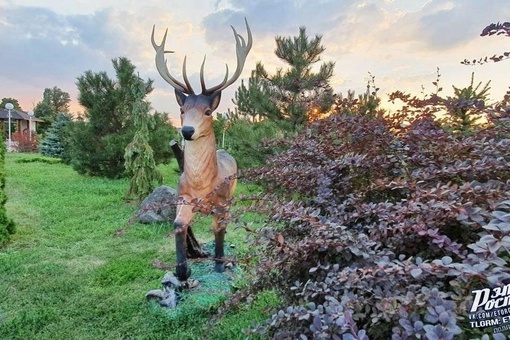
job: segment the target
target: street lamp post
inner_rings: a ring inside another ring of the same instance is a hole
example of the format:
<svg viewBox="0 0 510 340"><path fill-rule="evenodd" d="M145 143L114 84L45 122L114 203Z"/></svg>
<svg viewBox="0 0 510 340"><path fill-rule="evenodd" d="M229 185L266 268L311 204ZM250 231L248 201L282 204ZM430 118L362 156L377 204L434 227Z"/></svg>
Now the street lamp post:
<svg viewBox="0 0 510 340"><path fill-rule="evenodd" d="M6 102L5 107L8 111L8 151L11 151L11 129L11 111L14 107L12 103L7 103Z"/></svg>
<svg viewBox="0 0 510 340"><path fill-rule="evenodd" d="M32 121L32 115L33 117L34 113L33 111L28 111L27 113L29 116L29 127L28 125L29 133L29 138L31 142L32 139L32 124L31 119Z"/></svg>

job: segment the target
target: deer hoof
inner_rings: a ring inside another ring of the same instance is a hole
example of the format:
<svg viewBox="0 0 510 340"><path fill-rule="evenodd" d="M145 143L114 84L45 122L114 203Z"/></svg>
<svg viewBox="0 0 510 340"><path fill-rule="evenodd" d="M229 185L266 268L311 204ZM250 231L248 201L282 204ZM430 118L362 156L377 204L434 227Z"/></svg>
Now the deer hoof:
<svg viewBox="0 0 510 340"><path fill-rule="evenodd" d="M176 270L176 274L177 278L181 281L186 281L191 275L191 269L185 264L183 265L177 265Z"/></svg>

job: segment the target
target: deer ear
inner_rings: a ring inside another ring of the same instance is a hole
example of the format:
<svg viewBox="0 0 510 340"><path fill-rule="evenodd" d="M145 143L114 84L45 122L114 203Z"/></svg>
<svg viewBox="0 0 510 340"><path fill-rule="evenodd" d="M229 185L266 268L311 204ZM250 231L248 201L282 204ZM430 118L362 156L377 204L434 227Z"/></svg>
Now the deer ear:
<svg viewBox="0 0 510 340"><path fill-rule="evenodd" d="M221 91L219 92L217 92L212 95L210 107L211 111L214 111L218 106L220 102L221 98Z"/></svg>
<svg viewBox="0 0 510 340"><path fill-rule="evenodd" d="M182 107L183 106L185 101L187 97L182 91L175 89L175 93L177 102L180 107Z"/></svg>

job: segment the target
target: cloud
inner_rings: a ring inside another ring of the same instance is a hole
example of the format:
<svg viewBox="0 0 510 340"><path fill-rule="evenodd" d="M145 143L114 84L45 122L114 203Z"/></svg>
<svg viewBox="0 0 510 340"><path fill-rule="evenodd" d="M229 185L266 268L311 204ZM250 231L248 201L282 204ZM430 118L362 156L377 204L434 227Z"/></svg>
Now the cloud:
<svg viewBox="0 0 510 340"><path fill-rule="evenodd" d="M500 20L507 20L510 15L510 9L508 5L508 1L502 0L488 0L484 1L470 0L463 0L447 1L433 0L428 2L418 20L418 28L424 43L423 48L438 51L443 51L456 48L478 37L483 28L493 22Z"/></svg>
<svg viewBox="0 0 510 340"><path fill-rule="evenodd" d="M148 0L143 2L91 0L62 1L58 0L0 0L0 66L0 96L17 98L23 104L40 101L44 88L56 86L69 93L76 104L76 78L88 70L95 72L105 71L114 77L111 59L124 55L133 62L142 77L154 79L156 90L150 98L158 111L178 112L171 87L159 76L154 64L154 52L150 42L151 27L156 24L155 39L160 42L167 27L169 31L166 47L177 52L167 56L169 71L177 78L182 78L182 61L187 54L188 74L194 88L200 88L198 75L203 56L207 55L205 74L207 86L213 86L223 79L226 63L231 71L236 67L235 42L230 25L234 26L241 35L246 36L244 17L248 19L255 43L246 61L242 78L248 78L257 61L261 61L270 73L286 65L274 55L276 36L297 36L300 26L306 26L308 36L323 35L322 43L326 48L321 60L336 62L333 84L337 91L345 92L349 89L364 91L368 71L375 75L382 92L402 89L399 84L414 90L421 84L434 80L436 67L440 67L444 75L445 87L470 77L471 70L458 63L465 58L475 58L505 51L509 38L501 37L480 38L479 34L486 25L499 21L508 21L510 10L506 0L428 0L369 0L359 1L317 0L313 2L302 0L199 0L181 3L177 7L169 0ZM473 69L487 78L493 78L494 90L508 83L500 69L507 65L500 63ZM230 100L240 82L224 90L220 112L233 107ZM74 105L73 110L81 110Z"/></svg>
<svg viewBox="0 0 510 340"><path fill-rule="evenodd" d="M28 100L33 103L39 101L45 88L56 86L76 97L75 79L89 69L94 72L107 71L111 75L113 69L111 61L115 57L125 56L132 60L135 65L143 64L139 70L147 71L152 78L156 78L152 48L150 41L150 30L154 22L166 21L171 15L160 15L157 20L152 20L143 9L137 13L110 8L106 8L87 15L62 15L46 8L34 7L18 7L14 6L1 8L4 18L0 23L0 51L0 65L5 65L0 76L2 83L9 84L9 94L4 88L2 96L22 97L28 92L38 89L38 95L31 94Z"/></svg>
<svg viewBox="0 0 510 340"><path fill-rule="evenodd" d="M218 10L206 16L203 21L206 39L211 44L221 43L223 35L218 34L231 24L237 27L243 25L243 17L247 18L250 24L255 29L260 40L269 37L274 39L275 31L280 35L286 35L298 32L299 26L305 26L317 31L323 31L331 27L342 23L345 11L356 1L338 1L332 0L304 1L270 0L251 1L235 0L225 0L217 2L216 6Z"/></svg>

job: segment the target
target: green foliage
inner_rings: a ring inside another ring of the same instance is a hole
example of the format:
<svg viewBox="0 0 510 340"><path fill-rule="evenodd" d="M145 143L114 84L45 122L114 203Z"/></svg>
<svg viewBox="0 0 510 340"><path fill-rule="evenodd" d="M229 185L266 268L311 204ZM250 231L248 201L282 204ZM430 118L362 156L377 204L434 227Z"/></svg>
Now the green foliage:
<svg viewBox="0 0 510 340"><path fill-rule="evenodd" d="M42 101L36 104L34 111L35 116L45 121L38 124L38 132L44 134L49 127L55 122L59 113L69 113L69 109L70 97L68 93L55 86L56 87L50 88L46 88L43 93L43 97Z"/></svg>
<svg viewBox="0 0 510 340"><path fill-rule="evenodd" d="M20 105L17 99L11 98L2 98L1 102L0 103L0 108L3 109L5 108L5 104L9 103L13 104L13 108L16 110L22 110Z"/></svg>
<svg viewBox="0 0 510 340"><path fill-rule="evenodd" d="M268 120L257 122L253 122L243 117L238 117L232 116L224 120L219 118L214 121L215 134L218 141L218 145L222 148L223 136L225 143L224 149L228 151L236 160L239 169L243 169L257 167L264 165L267 157L273 153L273 150L264 146L264 142L269 139L274 140L284 137L281 129L281 125L275 122Z"/></svg>
<svg viewBox="0 0 510 340"><path fill-rule="evenodd" d="M257 72L252 71L251 77L248 80L248 86L245 85L244 80L241 80L241 84L235 93L235 98L231 100L236 104L238 113L246 117L246 119L254 122L266 117L280 116L279 109L273 101L269 89L264 84L263 80L258 76Z"/></svg>
<svg viewBox="0 0 510 340"><path fill-rule="evenodd" d="M149 133L148 126L150 122L149 112L150 104L144 100L147 92L146 85L140 78L139 82L133 84L131 89L133 93L135 101L132 114L134 118L134 125L136 129L132 142L126 146L124 157L125 159L125 168L128 174L131 178L128 190L126 194L126 199L135 199L141 201L151 193L156 187L162 183L162 175L156 168L153 151L149 143Z"/></svg>
<svg viewBox="0 0 510 340"><path fill-rule="evenodd" d="M381 100L378 94L379 88L375 84L375 76L369 73L370 77L369 81L367 83L366 91L362 94L360 94L356 99L354 91L348 90L346 98L341 93L336 97L334 112L338 114L346 114L363 115L369 117L374 117L383 115L386 111L381 108Z"/></svg>
<svg viewBox="0 0 510 340"><path fill-rule="evenodd" d="M305 28L301 27L298 37L276 37L276 56L289 66L288 70L278 69L275 75L268 74L261 62L257 63L256 68L249 81L248 88L242 83L236 94L234 102L238 105L239 113L252 117L264 117L277 121L284 121L288 123L292 131L296 131L309 120L313 120L322 113L329 110L334 100L333 91L328 82L333 75L334 62L321 63L318 73L313 72L312 68L314 64L320 61L320 55L326 49L321 44L322 36L316 35L312 40L307 37Z"/></svg>
<svg viewBox="0 0 510 340"><path fill-rule="evenodd" d="M94 176L102 176L110 178L119 178L125 176L124 167L123 151L129 142L129 136L118 134L111 134L102 136L96 134L96 130L92 124L82 121L75 121L70 126L70 140L69 144L71 148L71 164L78 173Z"/></svg>
<svg viewBox="0 0 510 340"><path fill-rule="evenodd" d="M447 109L448 114L447 118L442 121L445 127L453 131L463 133L468 133L472 131L474 127L479 124L479 121L482 117L482 112L489 97L490 81L488 82L481 88L482 84L480 81L475 87L474 82L474 71L471 77L471 81L469 86L464 88L459 88L455 86L452 86L454 90L454 97L445 97L442 101Z"/></svg>
<svg viewBox="0 0 510 340"><path fill-rule="evenodd" d="M483 121L490 116L489 112L505 110L505 106L507 102L508 97L491 109L486 103L488 99L490 87L490 81L486 83L483 87L481 82L474 86L474 73L472 73L470 85L465 88L460 88L453 86L454 92L454 96L442 96L440 92L444 89L439 85L441 74L437 68L437 79L431 83L436 87L435 93L425 94L422 99L399 91L395 91L389 95L390 101L395 102L396 98L400 100L405 104L399 114L413 115L417 114L436 115L443 128L453 133L467 135L474 134L476 130L485 127Z"/></svg>
<svg viewBox="0 0 510 340"><path fill-rule="evenodd" d="M7 200L7 196L5 192L6 177L5 168L5 160L6 148L5 143L0 143L0 247L6 244L10 240L10 235L14 234L15 230L15 225L13 220L8 217L5 205Z"/></svg>
<svg viewBox="0 0 510 340"><path fill-rule="evenodd" d="M72 121L72 117L70 114L64 113L59 112L56 117L55 121L51 125L46 132L45 138L41 141L40 146L40 153L45 156L53 157L57 158L61 158L64 162L69 163L70 160L65 143L68 141L69 133L67 129L68 125Z"/></svg>
<svg viewBox="0 0 510 340"><path fill-rule="evenodd" d="M32 163L37 162L49 164L58 164L62 162L62 161L63 160L54 158L46 157L36 157L30 156L32 157L20 158L16 159L15 162L18 163Z"/></svg>
<svg viewBox="0 0 510 340"><path fill-rule="evenodd" d="M151 121L149 125L149 144L153 150L154 158L157 164L163 163L168 164L173 157L173 153L168 145L171 140L175 140L179 139L178 132L172 124L168 113L156 111L149 117Z"/></svg>
<svg viewBox="0 0 510 340"><path fill-rule="evenodd" d="M126 134L127 128L133 124L130 114L134 100L130 90L131 85L136 78L134 65L126 58L113 59L117 81L111 80L105 72L95 73L88 71L78 78L77 84L79 92L78 100L86 109L85 115L86 121L73 123L71 134L71 164L80 173L96 176L105 176L111 178L121 177L125 176L124 167L124 149L132 138Z"/></svg>
<svg viewBox="0 0 510 340"><path fill-rule="evenodd" d="M105 72L95 73L88 71L78 78L79 101L86 109L84 121L73 122L70 126L70 135L69 140L71 164L79 173L112 178L123 177L127 175L124 165L124 155L126 146L132 141L135 133L133 110L136 99L131 89L132 85L139 81L139 77L135 73L135 66L126 58L113 59L113 64L117 80L110 79ZM169 161L171 154L168 144L175 132L170 122L165 120L166 115L156 113L153 118L157 123L149 130L150 138L149 142L154 152L154 157L156 164ZM152 80L147 80L145 84L144 96L152 91Z"/></svg>

